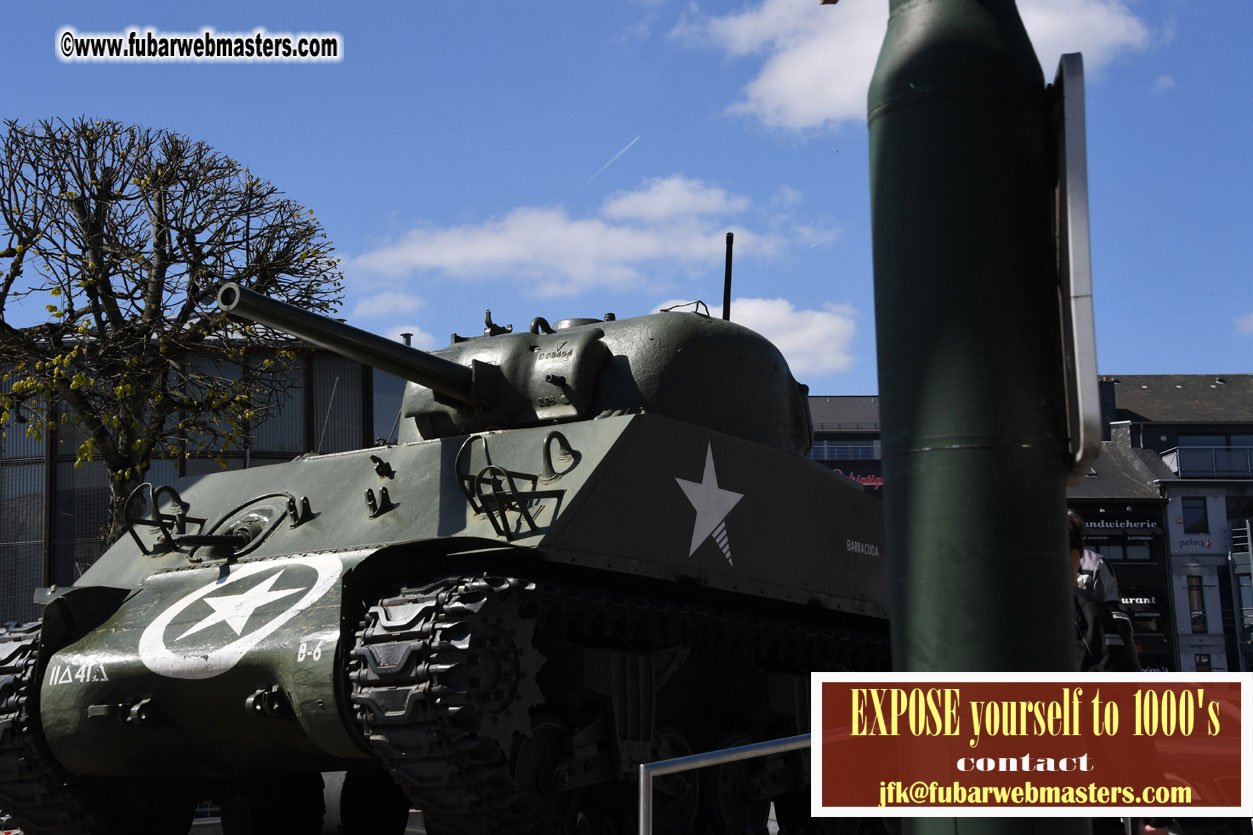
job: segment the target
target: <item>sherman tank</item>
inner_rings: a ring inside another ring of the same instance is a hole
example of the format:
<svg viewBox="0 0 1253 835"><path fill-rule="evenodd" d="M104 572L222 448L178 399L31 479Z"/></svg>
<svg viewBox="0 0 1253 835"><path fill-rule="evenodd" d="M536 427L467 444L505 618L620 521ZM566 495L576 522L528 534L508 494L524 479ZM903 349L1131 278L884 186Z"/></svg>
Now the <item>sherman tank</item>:
<svg viewBox="0 0 1253 835"><path fill-rule="evenodd" d="M126 533L71 587L42 590L43 624L8 627L0 638L0 804L27 833L186 833L195 802L216 801L226 833L403 832L410 806L422 810L429 833L625 832L635 809L638 764L808 731L808 672L889 667L881 504L857 485L804 457L812 436L806 394L773 344L745 327L695 311L668 311L635 318L534 320L525 333L495 326L429 354L226 283L217 298L224 314L284 332L406 378L398 443L142 487L131 500ZM826 825L809 819L807 754L794 753L661 778L654 801L656 832L763 832L769 805L789 832Z"/></svg>

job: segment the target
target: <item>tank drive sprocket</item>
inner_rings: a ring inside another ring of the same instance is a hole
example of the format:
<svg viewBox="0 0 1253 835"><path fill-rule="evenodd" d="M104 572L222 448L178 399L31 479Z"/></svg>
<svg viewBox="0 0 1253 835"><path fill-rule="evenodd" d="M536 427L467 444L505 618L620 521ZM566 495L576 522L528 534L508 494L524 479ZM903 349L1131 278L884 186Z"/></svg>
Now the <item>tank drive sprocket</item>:
<svg viewBox="0 0 1253 835"><path fill-rule="evenodd" d="M46 835L76 835L106 831L106 822L91 812L87 794L56 762L43 737L39 722L40 622L0 626L0 810L13 814L12 822L18 824L25 832Z"/></svg>
<svg viewBox="0 0 1253 835"><path fill-rule="evenodd" d="M534 619L523 617L519 609L525 584L518 579L484 576L447 578L397 592L368 609L349 660L349 676L358 718L372 749L387 765L397 782L413 798L421 798L432 832L441 832L441 820L460 833L474 822L494 821L505 831L521 825L529 813L528 799L511 780L508 767L516 735L530 733L530 710L542 701L533 673L543 664L532 645Z"/></svg>

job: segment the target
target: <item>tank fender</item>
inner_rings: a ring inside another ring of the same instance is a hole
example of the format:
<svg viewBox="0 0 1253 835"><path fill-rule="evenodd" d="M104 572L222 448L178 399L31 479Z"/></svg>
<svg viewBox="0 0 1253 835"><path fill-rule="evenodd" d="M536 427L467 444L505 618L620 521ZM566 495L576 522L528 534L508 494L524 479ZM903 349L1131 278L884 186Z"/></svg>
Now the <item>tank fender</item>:
<svg viewBox="0 0 1253 835"><path fill-rule="evenodd" d="M499 540L477 537L457 537L438 540L418 540L393 544L379 549L350 567L345 574L345 607L351 595L359 596L367 607L377 601L377 597L402 585L419 583L425 580L461 570L471 570L481 564L472 560L474 556L504 558L508 554L519 556L531 554L531 549L502 544ZM354 613L345 608L344 615L347 619Z"/></svg>
<svg viewBox="0 0 1253 835"><path fill-rule="evenodd" d="M105 620L138 590L105 586L88 586L60 588L54 586L35 590L34 600L36 604L44 606L40 645L41 651L45 656L79 637Z"/></svg>

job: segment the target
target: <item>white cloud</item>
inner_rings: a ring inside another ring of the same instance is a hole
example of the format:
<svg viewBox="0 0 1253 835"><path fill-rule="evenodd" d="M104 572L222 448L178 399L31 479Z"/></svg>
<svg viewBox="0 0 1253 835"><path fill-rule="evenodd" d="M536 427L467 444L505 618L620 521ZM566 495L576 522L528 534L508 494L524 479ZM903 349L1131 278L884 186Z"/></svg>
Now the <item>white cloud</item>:
<svg viewBox="0 0 1253 835"><path fill-rule="evenodd" d="M1178 23L1177 16L1173 14L1166 14L1161 19L1156 29L1153 34L1153 46L1166 46L1172 43L1177 35Z"/></svg>
<svg viewBox="0 0 1253 835"><path fill-rule="evenodd" d="M403 334L407 333L411 334L411 346L423 350L430 350L444 347L433 336L415 325L398 325L388 329L384 335L388 338L404 344Z"/></svg>
<svg viewBox="0 0 1253 835"><path fill-rule="evenodd" d="M1167 91L1173 89L1177 86L1177 82L1171 75L1163 74L1158 76L1154 83L1153 92L1158 93Z"/></svg>
<svg viewBox="0 0 1253 835"><path fill-rule="evenodd" d="M771 198L769 206L773 209L789 209L798 206L804 199L803 193L799 189L786 185L779 187Z"/></svg>
<svg viewBox="0 0 1253 835"><path fill-rule="evenodd" d="M1122 0L1024 0L1020 5L1020 13L1047 79L1051 81L1062 53L1083 52L1085 74L1094 74L1124 52L1145 50L1149 47L1151 38L1149 27L1133 13Z"/></svg>
<svg viewBox="0 0 1253 835"><path fill-rule="evenodd" d="M1238 332L1253 334L1253 313L1239 317L1235 320Z"/></svg>
<svg viewBox="0 0 1253 835"><path fill-rule="evenodd" d="M754 116L769 126L796 129L817 127L847 119L865 119L866 92L886 26L887 4L880 2L845 3L835 7L791 0L766 0L759 7L737 14L709 19L707 36L732 56L766 53L761 72L744 88L744 99L729 106L728 112Z"/></svg>
<svg viewBox="0 0 1253 835"><path fill-rule="evenodd" d="M652 178L646 181L644 189L627 192L618 192L606 199L601 211L605 217L615 220L638 220L655 223L686 216L720 215L737 214L748 208L750 202L746 197L728 194L724 189L706 185L700 181L676 175L664 178Z"/></svg>
<svg viewBox="0 0 1253 835"><path fill-rule="evenodd" d="M352 320L360 318L373 318L411 313L419 309L423 304L422 300L416 295L395 291L386 291L362 298L357 302L348 318Z"/></svg>
<svg viewBox="0 0 1253 835"><path fill-rule="evenodd" d="M657 21L658 15L656 11L650 11L626 28L620 36L620 40L626 41L635 40L646 40L651 37L653 27Z"/></svg>
<svg viewBox="0 0 1253 835"><path fill-rule="evenodd" d="M700 43L712 43L733 57L761 54L765 56L760 72L745 86L743 99L728 106L728 112L751 116L772 127L796 130L831 127L848 120L865 121L867 90L887 25L887 4L878 0L841 3L836 7L792 0L766 0L745 12L718 17L687 13L670 35ZM1019 9L1047 79L1052 80L1061 53L1083 51L1086 71L1092 75L1124 51L1142 51L1150 45L1150 29L1120 0L1020 0Z"/></svg>
<svg viewBox="0 0 1253 835"><path fill-rule="evenodd" d="M856 330L856 312L850 305L825 304L821 310L798 309L787 299L742 298L733 300L731 306L732 320L761 334L775 344L784 355L794 376L801 380L804 376L844 371L849 369L854 361L849 349ZM721 306L710 306L710 314L716 317L721 317ZM670 301L658 306L656 310L670 307L683 301Z"/></svg>
<svg viewBox="0 0 1253 835"><path fill-rule="evenodd" d="M842 236L842 231L839 227L799 224L793 227L793 232L801 243L811 248L835 242Z"/></svg>
<svg viewBox="0 0 1253 835"><path fill-rule="evenodd" d="M400 239L354 259L355 268L395 276L429 269L460 278L517 278L533 280L532 290L541 295L572 294L591 287L636 287L650 275L685 269L703 269L723 262L726 231L735 233L737 254L762 257L780 253L786 242L775 232L755 232L733 222L733 217L749 208L749 199L689 178L676 176L646 181L639 190L612 195L595 217L573 217L561 207L521 207L479 223L445 227L421 225Z"/></svg>

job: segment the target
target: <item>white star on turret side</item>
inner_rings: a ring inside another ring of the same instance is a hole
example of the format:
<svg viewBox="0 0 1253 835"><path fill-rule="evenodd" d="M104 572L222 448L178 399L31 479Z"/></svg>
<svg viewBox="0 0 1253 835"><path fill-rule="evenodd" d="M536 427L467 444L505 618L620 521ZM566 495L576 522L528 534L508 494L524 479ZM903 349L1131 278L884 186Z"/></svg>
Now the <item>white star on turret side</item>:
<svg viewBox="0 0 1253 835"><path fill-rule="evenodd" d="M203 601L214 609L214 614L210 615L177 637L178 640L222 622L231 627L237 636L241 635L249 619L258 608L280 599L306 590L300 588L272 591L272 588L283 572L272 574L268 579L245 592L237 594L203 598Z"/></svg>
<svg viewBox="0 0 1253 835"><path fill-rule="evenodd" d="M711 445L709 444L702 480L697 482L679 478L675 479L696 511L696 515L689 553L690 558L709 535L714 535L725 557L731 562L730 548L724 525L725 518L744 495L720 488L717 481Z"/></svg>

